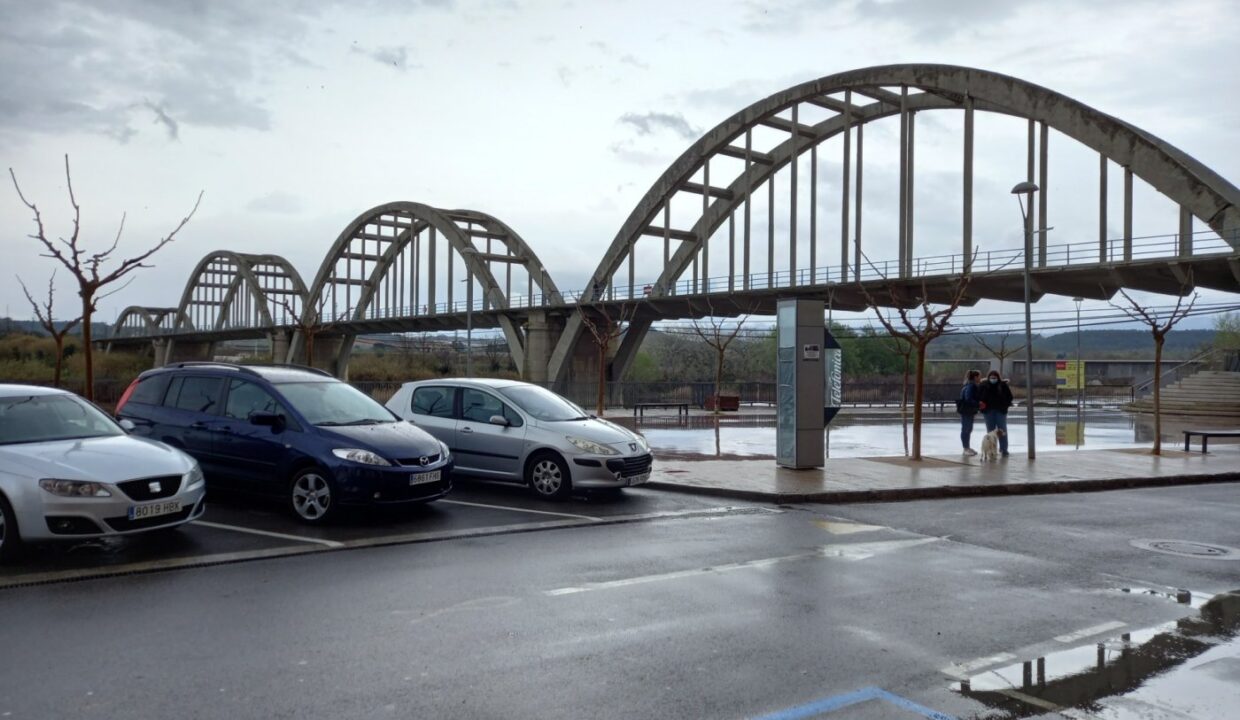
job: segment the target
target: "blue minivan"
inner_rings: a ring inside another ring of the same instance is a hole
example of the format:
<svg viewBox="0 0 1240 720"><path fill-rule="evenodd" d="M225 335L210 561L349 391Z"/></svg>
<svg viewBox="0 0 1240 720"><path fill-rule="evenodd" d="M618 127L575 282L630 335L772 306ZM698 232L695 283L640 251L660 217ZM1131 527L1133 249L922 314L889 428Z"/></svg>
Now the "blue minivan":
<svg viewBox="0 0 1240 720"><path fill-rule="evenodd" d="M280 497L300 520L314 524L326 522L341 505L386 505L434 500L450 492L453 460L447 447L426 432L401 419L360 391L322 371L294 366L246 366L212 362L182 362L142 373L126 390L115 409L117 418L129 433L155 439L181 449L198 460L210 487Z"/></svg>

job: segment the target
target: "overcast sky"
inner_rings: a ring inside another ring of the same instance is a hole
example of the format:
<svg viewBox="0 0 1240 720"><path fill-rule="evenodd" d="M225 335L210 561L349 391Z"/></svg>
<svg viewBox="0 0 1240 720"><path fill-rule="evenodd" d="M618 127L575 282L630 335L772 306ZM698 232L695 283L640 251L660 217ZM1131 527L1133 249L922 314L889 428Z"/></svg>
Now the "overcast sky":
<svg viewBox="0 0 1240 720"><path fill-rule="evenodd" d="M752 102L801 81L869 65L908 62L952 63L1007 73L1054 89L1161 136L1234 182L1240 181L1239 5L1233 2L994 2L990 0L865 0L834 2L527 2L516 0L330 3L307 0L92 0L88 2L0 0L0 166L14 168L28 197L39 203L53 232L68 233L62 155L70 154L83 218L83 237L91 248L110 243L123 211L129 217L120 252L144 248L177 223L203 189L203 205L191 224L125 291L103 302L102 320L130 304L175 305L191 268L206 252L219 249L283 254L310 280L336 234L359 212L384 202L402 200L489 211L523 234L563 289L581 288L634 205L668 164L705 130ZM959 112L918 116L917 233L919 252L951 252L959 238ZM1007 190L1023 177L1023 124L991 116L978 122L978 236L997 248L1019 242L1019 210ZM1053 243L1096 239L1097 156L1060 136L1051 140ZM0 308L19 318L30 314L11 274L42 284L54 266L38 255L29 214L7 183L0 191L0 223L7 275L0 282ZM892 258L894 228L895 154L878 122L866 153L866 222L872 256ZM1137 192L1137 235L1175 233L1175 207L1147 188ZM826 197L839 160L823 156ZM1114 197L1110 225L1120 231L1119 196ZM1210 302L1237 298L1210 293Z"/></svg>

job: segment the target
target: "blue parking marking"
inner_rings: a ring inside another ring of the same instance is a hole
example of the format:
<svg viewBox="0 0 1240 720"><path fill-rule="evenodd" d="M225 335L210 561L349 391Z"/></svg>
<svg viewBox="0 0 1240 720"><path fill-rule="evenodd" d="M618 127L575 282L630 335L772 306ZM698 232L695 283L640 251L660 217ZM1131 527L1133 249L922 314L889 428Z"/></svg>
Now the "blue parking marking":
<svg viewBox="0 0 1240 720"><path fill-rule="evenodd" d="M867 687L852 692L821 699L802 705L778 711L755 718L753 720L802 720L819 716L853 705L872 700L880 700L920 715L930 720L958 720L952 716L930 709L915 702L876 687Z"/></svg>

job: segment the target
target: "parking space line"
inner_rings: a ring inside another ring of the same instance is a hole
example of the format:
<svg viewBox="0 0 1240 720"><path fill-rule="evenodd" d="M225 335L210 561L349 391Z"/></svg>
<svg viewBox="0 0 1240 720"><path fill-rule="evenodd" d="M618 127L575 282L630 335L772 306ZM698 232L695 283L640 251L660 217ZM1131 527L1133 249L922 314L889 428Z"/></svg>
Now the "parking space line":
<svg viewBox="0 0 1240 720"><path fill-rule="evenodd" d="M449 504L518 512L587 520L597 522L602 520L602 518L577 514L566 513L529 509L520 507L496 505L456 500L440 499L437 504Z"/></svg>
<svg viewBox="0 0 1240 720"><path fill-rule="evenodd" d="M198 520L192 524L199 526L230 531L302 542L317 544L332 548L344 547L344 543L335 541L321 539L262 530L257 529Z"/></svg>
<svg viewBox="0 0 1240 720"><path fill-rule="evenodd" d="M1125 627L1126 623L1118 621L1113 621L1089 627L1070 633L1054 637L1055 641L1066 644L1070 644L1085 638L1115 630Z"/></svg>

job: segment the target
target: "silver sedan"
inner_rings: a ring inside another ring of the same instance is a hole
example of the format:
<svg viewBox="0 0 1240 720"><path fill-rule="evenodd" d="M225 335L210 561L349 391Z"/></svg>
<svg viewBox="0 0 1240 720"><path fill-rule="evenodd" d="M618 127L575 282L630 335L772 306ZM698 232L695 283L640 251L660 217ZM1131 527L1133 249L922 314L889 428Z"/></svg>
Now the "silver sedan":
<svg viewBox="0 0 1240 720"><path fill-rule="evenodd" d="M581 407L540 386L510 380L457 378L406 383L387 403L388 409L436 436L449 447L456 458L456 472L492 479L527 483L542 498L564 498L574 489L619 488L648 482L653 460L646 439L639 434L608 421L588 415Z"/></svg>
<svg viewBox="0 0 1240 720"><path fill-rule="evenodd" d="M198 464L185 453L158 442L127 435L122 427L93 405L66 391L31 386L0 385L0 562L13 556L23 540L60 540L119 535L176 526L198 517L204 510L205 485Z"/></svg>

